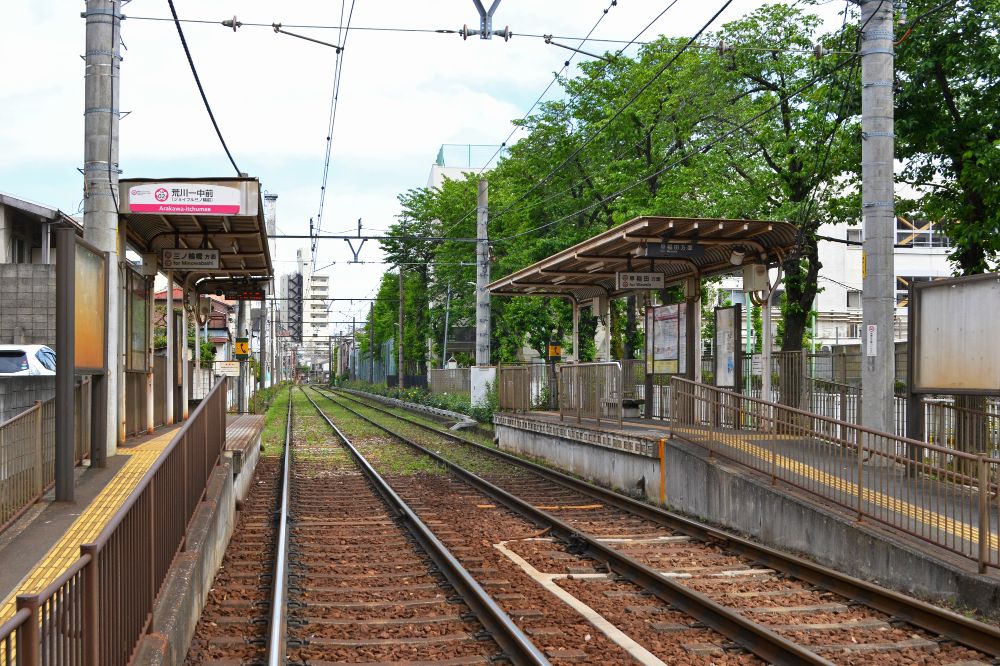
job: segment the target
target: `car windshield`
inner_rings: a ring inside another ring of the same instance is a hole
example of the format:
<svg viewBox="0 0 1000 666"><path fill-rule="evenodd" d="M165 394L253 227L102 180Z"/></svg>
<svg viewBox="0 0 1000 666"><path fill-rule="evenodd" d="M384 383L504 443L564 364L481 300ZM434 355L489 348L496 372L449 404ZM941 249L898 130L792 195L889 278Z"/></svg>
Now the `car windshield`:
<svg viewBox="0 0 1000 666"><path fill-rule="evenodd" d="M25 352L16 350L0 350L0 373L14 373L23 371L28 369L27 358Z"/></svg>
<svg viewBox="0 0 1000 666"><path fill-rule="evenodd" d="M54 372L56 371L55 354L50 349L44 348L36 352L36 356L42 365L44 367L48 370Z"/></svg>

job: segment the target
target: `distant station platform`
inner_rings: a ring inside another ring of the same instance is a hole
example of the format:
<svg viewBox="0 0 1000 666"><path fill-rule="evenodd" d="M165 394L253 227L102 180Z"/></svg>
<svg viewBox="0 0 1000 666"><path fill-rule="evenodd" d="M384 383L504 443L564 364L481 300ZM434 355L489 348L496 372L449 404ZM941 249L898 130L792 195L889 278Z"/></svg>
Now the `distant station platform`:
<svg viewBox="0 0 1000 666"><path fill-rule="evenodd" d="M184 424L162 428L152 435L131 438L107 462L105 469L77 467L77 503L52 502L51 493L0 535L0 560L5 563L0 572L0 625L15 614L15 600L18 595L33 594L43 590L67 570L80 555L80 545L95 541L167 449ZM234 475L247 466L251 471L256 462L264 420L264 415L227 415L225 451L234 459ZM250 473L236 483L248 486Z"/></svg>
<svg viewBox="0 0 1000 666"><path fill-rule="evenodd" d="M658 420L577 418L554 411L498 412L494 420L500 447L508 451L544 460L577 475L755 537L776 546L798 550L830 564L930 596L939 596L961 578L976 599L996 599L1000 591L1000 578L994 565L984 568L985 575L977 574L977 559L993 564L998 554L998 506L993 493L982 506L978 490L947 475L908 474L904 464L887 464L863 450L859 462L856 448L838 446L809 435L674 424Z"/></svg>

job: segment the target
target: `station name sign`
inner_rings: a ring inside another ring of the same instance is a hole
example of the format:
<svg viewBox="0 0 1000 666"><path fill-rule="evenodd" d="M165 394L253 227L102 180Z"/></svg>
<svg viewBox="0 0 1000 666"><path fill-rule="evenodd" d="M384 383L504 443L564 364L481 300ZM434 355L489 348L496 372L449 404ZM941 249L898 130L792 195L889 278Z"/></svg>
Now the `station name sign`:
<svg viewBox="0 0 1000 666"><path fill-rule="evenodd" d="M240 189L211 183L163 183L155 182L130 187L128 193L129 209L134 213L153 213L167 215L175 214L186 215L240 215L242 196Z"/></svg>
<svg viewBox="0 0 1000 666"><path fill-rule="evenodd" d="M179 248L169 248L162 250L161 267L166 270L181 270L202 269L217 270L219 266L219 250Z"/></svg>
<svg viewBox="0 0 1000 666"><path fill-rule="evenodd" d="M664 288L664 274L657 272L616 272L616 282L618 290L633 289L660 289Z"/></svg>
<svg viewBox="0 0 1000 666"><path fill-rule="evenodd" d="M698 258L704 255L705 247L696 243L690 242L653 242L639 247L636 257L655 259L661 258L665 259L674 258Z"/></svg>

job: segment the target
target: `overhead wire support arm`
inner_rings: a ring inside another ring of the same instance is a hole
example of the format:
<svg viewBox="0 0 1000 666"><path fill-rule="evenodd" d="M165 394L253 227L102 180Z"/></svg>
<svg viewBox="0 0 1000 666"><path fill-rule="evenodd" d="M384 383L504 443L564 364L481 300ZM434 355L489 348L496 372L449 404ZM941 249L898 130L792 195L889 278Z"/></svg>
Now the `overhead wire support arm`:
<svg viewBox="0 0 1000 666"><path fill-rule="evenodd" d="M481 0L472 0L480 16L480 28L478 32L481 39L490 40L494 34L503 38L506 42L512 34L508 26L501 31L493 31L492 26L492 18L501 0L494 0L488 11L484 6ZM476 33L469 29L468 25L464 25L459 34L465 39Z"/></svg>
<svg viewBox="0 0 1000 666"><path fill-rule="evenodd" d="M605 61L611 64L615 63L615 58L601 55L588 52L581 49L566 45L553 41L553 35L543 35L545 43L588 56Z"/></svg>
<svg viewBox="0 0 1000 666"><path fill-rule="evenodd" d="M343 51L343 47L338 45L327 42L288 31L283 29L281 23L271 24L275 33L283 34L319 44L334 48L339 55Z"/></svg>

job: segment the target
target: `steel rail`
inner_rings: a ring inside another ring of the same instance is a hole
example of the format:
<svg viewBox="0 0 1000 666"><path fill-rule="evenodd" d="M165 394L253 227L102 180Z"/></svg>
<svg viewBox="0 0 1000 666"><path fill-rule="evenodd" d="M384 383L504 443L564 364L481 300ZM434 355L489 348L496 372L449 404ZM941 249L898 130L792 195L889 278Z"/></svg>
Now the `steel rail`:
<svg viewBox="0 0 1000 666"><path fill-rule="evenodd" d="M785 638L766 627L716 602L705 595L660 575L656 570L602 543L599 539L576 528L474 474L384 425L379 423L328 395L328 400L440 462L469 483L513 511L531 520L568 544L571 551L585 553L593 559L606 564L610 572L622 575L650 592L658 598L728 638L769 663L780 665L808 664L830 666L834 663L808 649Z"/></svg>
<svg viewBox="0 0 1000 666"><path fill-rule="evenodd" d="M343 393L344 397L457 442L469 445L535 472L552 481L625 511L660 524L699 540L713 543L754 560L761 565L771 568L860 603L948 639L1000 658L1000 628L964 616L793 555L782 552L598 486L518 457L399 415L381 407L368 404L350 393Z"/></svg>
<svg viewBox="0 0 1000 666"><path fill-rule="evenodd" d="M280 666L286 663L288 567L288 525L290 456L292 423L292 391L289 387L289 394L283 460L281 502L278 514L278 527L277 548L273 572L273 588L270 619L267 662L268 666Z"/></svg>
<svg viewBox="0 0 1000 666"><path fill-rule="evenodd" d="M299 388L314 407L319 415L346 446L360 468L392 510L400 519L482 623L512 663L550 665L549 660L544 655L472 576L403 499L390 486L304 389Z"/></svg>

